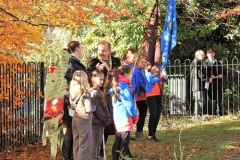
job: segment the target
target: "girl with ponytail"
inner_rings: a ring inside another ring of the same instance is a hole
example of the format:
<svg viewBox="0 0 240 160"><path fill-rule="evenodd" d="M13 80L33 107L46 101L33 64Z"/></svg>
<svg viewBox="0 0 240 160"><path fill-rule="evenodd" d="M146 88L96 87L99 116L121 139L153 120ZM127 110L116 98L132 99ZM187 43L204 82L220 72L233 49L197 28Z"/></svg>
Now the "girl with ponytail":
<svg viewBox="0 0 240 160"><path fill-rule="evenodd" d="M134 101L132 95L131 85L131 80L133 72L133 71L130 66L124 65L116 69L115 68L112 72L108 73L112 75L112 80L111 87L109 91L109 94L112 99L113 111L113 118L116 130L115 137L115 141L113 145L112 152L113 160L118 160L120 156L119 150L125 156L132 158L129 147L130 135L130 131L134 130L133 129L133 124L136 124L139 118L137 114L137 111L134 105Z"/></svg>

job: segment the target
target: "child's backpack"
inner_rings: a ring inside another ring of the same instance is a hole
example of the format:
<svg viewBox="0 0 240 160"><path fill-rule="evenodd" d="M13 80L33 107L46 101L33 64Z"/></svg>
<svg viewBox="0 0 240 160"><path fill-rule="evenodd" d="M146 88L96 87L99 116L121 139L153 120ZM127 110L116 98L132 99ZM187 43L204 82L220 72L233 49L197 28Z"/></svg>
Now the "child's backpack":
<svg viewBox="0 0 240 160"><path fill-rule="evenodd" d="M70 100L70 107L68 107L74 110L76 109L78 103L82 96L83 95L80 95L74 98L69 98Z"/></svg>

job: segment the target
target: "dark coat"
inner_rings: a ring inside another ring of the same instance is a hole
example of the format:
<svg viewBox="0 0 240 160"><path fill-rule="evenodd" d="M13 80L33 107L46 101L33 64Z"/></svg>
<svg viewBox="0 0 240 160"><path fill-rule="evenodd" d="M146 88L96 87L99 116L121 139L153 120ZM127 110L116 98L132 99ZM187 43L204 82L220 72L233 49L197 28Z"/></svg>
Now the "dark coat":
<svg viewBox="0 0 240 160"><path fill-rule="evenodd" d="M217 99L221 100L222 98L222 78L217 78L213 79L212 83L209 84L208 97L209 95L210 100L217 100ZM211 76L212 75L217 76L221 74L222 74L222 65L220 61L216 59L215 59L214 63L210 62L210 60L208 59L206 60L207 68L207 73L210 78Z"/></svg>
<svg viewBox="0 0 240 160"><path fill-rule="evenodd" d="M194 59L193 62L192 62L190 67L191 71L190 75L191 87L192 91L203 91L205 86L205 82L208 82L207 70L205 61L201 61L201 60Z"/></svg>
<svg viewBox="0 0 240 160"><path fill-rule="evenodd" d="M66 93L64 97L64 109L63 120L64 124L68 126L69 127L71 126L72 118L73 117L69 116L69 110L68 106L70 106L69 95L69 89L70 83L72 79L73 73L78 70L81 70L87 73L87 71L85 67L75 56L71 55L69 61L69 65L67 70L64 76L64 77L67 81Z"/></svg>
<svg viewBox="0 0 240 160"><path fill-rule="evenodd" d="M103 63L97 58L94 58L88 62L87 67L88 72L91 73L95 68L96 70L96 66L98 63L101 64ZM119 67L121 64L120 59L115 57L111 56L112 62L112 69L116 67ZM106 78L108 71L105 67L104 67L103 71Z"/></svg>

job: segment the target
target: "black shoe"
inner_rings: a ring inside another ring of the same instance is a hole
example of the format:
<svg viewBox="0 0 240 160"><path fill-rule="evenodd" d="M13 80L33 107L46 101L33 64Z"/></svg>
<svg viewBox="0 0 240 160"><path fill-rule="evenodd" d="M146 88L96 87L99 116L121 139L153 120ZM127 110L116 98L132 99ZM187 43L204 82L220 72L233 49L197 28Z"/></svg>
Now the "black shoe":
<svg viewBox="0 0 240 160"><path fill-rule="evenodd" d="M159 142L159 140L155 135L151 138L155 139L156 142Z"/></svg>
<svg viewBox="0 0 240 160"><path fill-rule="evenodd" d="M159 142L159 140L155 137L157 136L152 136L151 138L147 138L147 141L154 142Z"/></svg>
<svg viewBox="0 0 240 160"><path fill-rule="evenodd" d="M70 136L66 135L65 134L64 141L64 159L67 160L72 160L73 158L73 151L72 153L73 147L73 137L69 135Z"/></svg>
<svg viewBox="0 0 240 160"><path fill-rule="evenodd" d="M136 140L136 139L130 136L130 140Z"/></svg>

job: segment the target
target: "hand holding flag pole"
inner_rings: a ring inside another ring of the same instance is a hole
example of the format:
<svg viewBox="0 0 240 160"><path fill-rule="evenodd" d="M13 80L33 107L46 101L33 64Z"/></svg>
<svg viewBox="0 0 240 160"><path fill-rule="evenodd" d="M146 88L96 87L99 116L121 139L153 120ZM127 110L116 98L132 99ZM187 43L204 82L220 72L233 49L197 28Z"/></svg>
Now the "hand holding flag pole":
<svg viewBox="0 0 240 160"><path fill-rule="evenodd" d="M176 12L176 7L175 0L169 0L167 9L166 14L164 27L161 38L161 44L162 58L161 71L161 75L165 75L166 80L167 79L166 75L166 68L168 64L169 56L169 52L176 46L177 38L177 31ZM164 94L163 95L164 89L164 82L161 87L161 91L162 99L161 103L163 104Z"/></svg>

